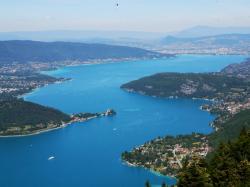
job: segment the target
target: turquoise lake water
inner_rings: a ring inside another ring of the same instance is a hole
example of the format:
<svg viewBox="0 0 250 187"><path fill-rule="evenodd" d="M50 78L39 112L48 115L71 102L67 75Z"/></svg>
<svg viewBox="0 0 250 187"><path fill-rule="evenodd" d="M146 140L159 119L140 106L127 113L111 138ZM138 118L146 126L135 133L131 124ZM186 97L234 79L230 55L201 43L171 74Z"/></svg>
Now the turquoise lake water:
<svg viewBox="0 0 250 187"><path fill-rule="evenodd" d="M215 118L206 112L200 110L199 106L206 101L177 99L173 100L154 98L125 92L119 88L124 83L145 76L160 72L207 72L218 71L229 64L243 61L245 56L208 56L184 55L170 59L148 60L129 62L89 65L74 67L68 67L46 73L53 76L72 78L72 80L59 84L53 84L37 90L25 96L26 100L57 108L67 113L90 112L101 112L113 107L117 112L117 116L95 119L84 123L80 123L61 129L34 136L15 138L0 138L0 158L1 162L0 173L0 187L15 187L19 186L32 187L95 187L99 186L108 187L143 187L146 180L150 180L152 184L159 185L164 181L168 184L173 184L176 180L166 177L160 176L142 168L129 167L122 162L120 158L121 153L158 136L184 134L195 132L208 133L212 131L208 124ZM56 158L52 160L47 159L52 156Z"/></svg>

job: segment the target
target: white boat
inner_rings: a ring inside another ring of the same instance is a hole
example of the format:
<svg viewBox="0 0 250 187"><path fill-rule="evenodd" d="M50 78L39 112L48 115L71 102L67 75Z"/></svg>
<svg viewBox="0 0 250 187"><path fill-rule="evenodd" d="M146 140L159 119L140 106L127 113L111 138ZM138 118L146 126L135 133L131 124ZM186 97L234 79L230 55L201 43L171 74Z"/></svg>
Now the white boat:
<svg viewBox="0 0 250 187"><path fill-rule="evenodd" d="M52 160L56 158L53 156L52 156L48 158L48 160Z"/></svg>

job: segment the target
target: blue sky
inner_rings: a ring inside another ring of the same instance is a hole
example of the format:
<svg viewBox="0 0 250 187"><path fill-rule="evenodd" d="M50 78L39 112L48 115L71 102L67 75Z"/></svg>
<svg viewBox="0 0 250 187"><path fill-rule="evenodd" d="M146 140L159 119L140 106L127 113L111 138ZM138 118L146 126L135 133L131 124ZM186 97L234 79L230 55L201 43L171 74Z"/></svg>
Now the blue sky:
<svg viewBox="0 0 250 187"><path fill-rule="evenodd" d="M1 0L0 5L0 31L22 31L45 30L114 30L137 31L166 32L180 30L198 25L221 26L250 26L250 0ZM117 2L120 4L119 7L115 7Z"/></svg>

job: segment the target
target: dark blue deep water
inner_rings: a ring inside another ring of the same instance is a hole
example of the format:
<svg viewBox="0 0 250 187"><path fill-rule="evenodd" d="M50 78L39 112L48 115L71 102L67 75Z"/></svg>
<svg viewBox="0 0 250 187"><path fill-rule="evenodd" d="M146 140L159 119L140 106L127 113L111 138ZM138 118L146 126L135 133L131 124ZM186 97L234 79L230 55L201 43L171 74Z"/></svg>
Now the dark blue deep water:
<svg viewBox="0 0 250 187"><path fill-rule="evenodd" d="M229 64L240 62L245 58L241 56L201 56L183 55L176 58L156 60L89 65L74 67L68 67L55 71L46 73L54 76L72 78L72 80L61 84L55 84L47 86L25 96L26 100L57 108L67 113L88 112L100 112L112 107L118 112L117 116L113 117L95 119L88 122L75 124L66 128L32 136L16 138L0 138L0 187L15 187L19 186L28 187L142 187L147 179L155 185L159 185L164 181L172 185L176 180L161 176L140 168L129 167L121 162L120 157L121 153L158 136L197 132L208 133L212 130L208 125L214 117L203 111L199 110L199 106L205 101L179 99L173 100L154 98L125 92L119 88L121 84L145 76L160 72L205 72L218 71ZM51 156L55 156L53 160L47 160Z"/></svg>

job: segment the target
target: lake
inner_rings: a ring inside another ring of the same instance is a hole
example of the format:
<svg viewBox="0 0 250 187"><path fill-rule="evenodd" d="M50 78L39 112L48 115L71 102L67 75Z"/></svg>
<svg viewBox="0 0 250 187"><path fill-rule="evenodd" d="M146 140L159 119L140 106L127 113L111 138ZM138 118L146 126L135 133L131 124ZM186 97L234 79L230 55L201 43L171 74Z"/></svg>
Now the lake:
<svg viewBox="0 0 250 187"><path fill-rule="evenodd" d="M206 101L182 99L166 99L154 98L126 92L120 89L121 85L129 81L160 72L207 72L218 71L229 64L244 61L245 56L224 56L180 55L175 58L113 63L75 66L77 67L67 67L45 73L57 77L71 78L72 80L58 84L54 84L38 89L24 97L27 100L59 109L69 114L83 112L102 112L109 108L113 108L118 114L113 117L99 118L87 122L75 124L65 128L37 135L17 138L0 138L0 158L1 162L0 173L0 187L15 187L19 186L32 187L53 187L57 186L64 187L96 187L100 186L115 187L143 187L147 179L154 185L159 185L164 181L168 184L175 184L175 179L158 175L150 171L141 168L129 167L121 161L120 156L123 151L130 150L134 147L159 136L183 134L195 132L208 133L212 131L209 124L215 117L198 108ZM47 159L52 156L55 159Z"/></svg>

